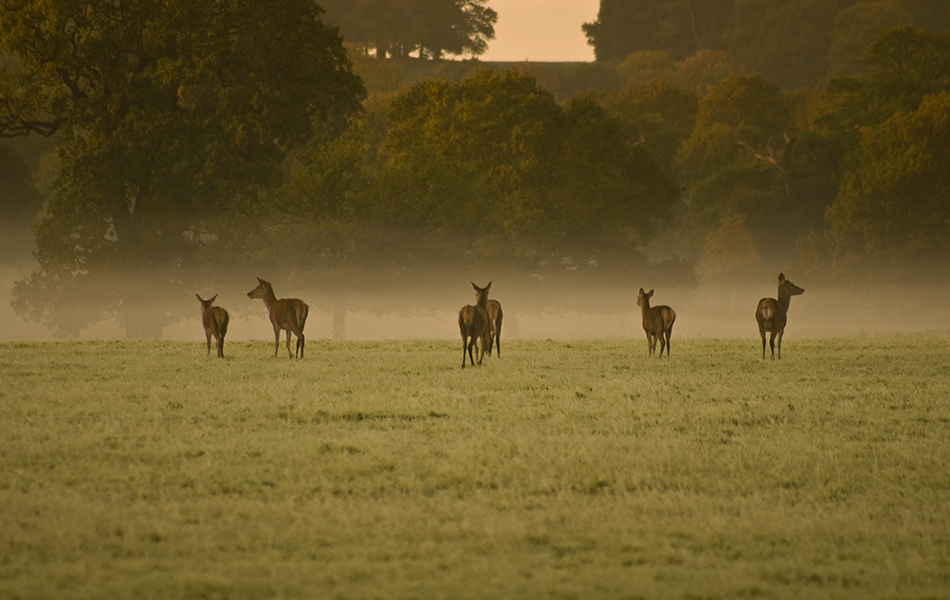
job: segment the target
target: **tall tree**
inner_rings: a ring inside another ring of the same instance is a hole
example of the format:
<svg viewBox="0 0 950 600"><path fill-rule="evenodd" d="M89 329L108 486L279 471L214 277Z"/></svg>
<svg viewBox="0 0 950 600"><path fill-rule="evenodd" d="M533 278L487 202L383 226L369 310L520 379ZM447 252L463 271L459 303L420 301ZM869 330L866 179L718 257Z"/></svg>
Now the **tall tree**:
<svg viewBox="0 0 950 600"><path fill-rule="evenodd" d="M687 209L682 227L687 238L699 242L729 214L741 215L754 235L776 242L778 234L788 231L787 222L790 215L790 169L794 143L791 104L779 88L760 77L732 75L711 88L699 102L699 111L692 132L679 148L677 160L681 175L686 182Z"/></svg>
<svg viewBox="0 0 950 600"><path fill-rule="evenodd" d="M882 124L869 130L862 141L863 152L859 169L845 179L839 196L828 213L838 257L863 266L898 270L911 269L918 273L937 270L944 275L950 252L950 238L946 235L950 225L950 134L950 93L945 92L924 98L918 109L909 113L898 113Z"/></svg>
<svg viewBox="0 0 950 600"><path fill-rule="evenodd" d="M503 75L483 69L455 85L433 80L416 84L394 100L391 117L393 123L385 147L391 164L381 173L383 218L417 234L436 235L454 244L467 243L484 255L525 257L550 254L587 245L600 251L621 246L629 250L651 239L656 223L668 218L677 192L646 151L629 143L619 123L609 117L590 99L577 99L563 109L534 80L511 71Z"/></svg>
<svg viewBox="0 0 950 600"><path fill-rule="evenodd" d="M601 0L597 21L583 24L583 29L588 38L588 43L594 47L597 60L621 60L636 52L646 50L659 50L667 52L674 59L681 60L703 49L719 49L723 47L721 37L728 24L733 0L664 0L659 2L651 0Z"/></svg>
<svg viewBox="0 0 950 600"><path fill-rule="evenodd" d="M630 137L649 151L669 173L673 170L673 166L678 148L683 141L690 137L698 112L698 97L693 93L671 85L665 81L661 80L628 87L624 92L612 97L609 101L609 106L620 120L628 127Z"/></svg>
<svg viewBox="0 0 950 600"><path fill-rule="evenodd" d="M32 175L20 156L7 147L0 145L0 204L0 221L16 221L31 222L42 209L43 197L37 189Z"/></svg>
<svg viewBox="0 0 950 600"><path fill-rule="evenodd" d="M319 20L319 11L308 0L280 0L263 5L249 0L170 0L166 2L96 0L79 4L65 0L0 0L0 48L18 56L22 68L0 72L0 132L8 134L55 133L63 171L37 234L39 269L19 291L22 309L42 318L49 312L43 296L49 288L107 272L122 265L166 269L189 262L210 238L221 244L239 244L235 224L254 212L257 193L280 182L282 161L289 150L307 142L321 124L332 123L358 108L363 91L359 79L352 75L338 34Z"/></svg>

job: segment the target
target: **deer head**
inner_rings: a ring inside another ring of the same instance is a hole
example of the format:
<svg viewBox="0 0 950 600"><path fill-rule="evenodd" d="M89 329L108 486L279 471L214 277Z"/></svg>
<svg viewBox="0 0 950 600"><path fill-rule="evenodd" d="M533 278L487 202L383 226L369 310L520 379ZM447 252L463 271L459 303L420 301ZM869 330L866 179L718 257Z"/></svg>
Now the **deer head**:
<svg viewBox="0 0 950 600"><path fill-rule="evenodd" d="M472 285L476 293L476 305L484 308L487 304L488 297L488 293L493 282L489 282L485 288L481 288L472 282Z"/></svg>
<svg viewBox="0 0 950 600"><path fill-rule="evenodd" d="M643 307L649 307L649 302L650 298L655 294L653 289L646 293L644 292L643 288L640 288L637 301L637 305Z"/></svg>
<svg viewBox="0 0 950 600"><path fill-rule="evenodd" d="M268 294L273 295L273 288L270 283L258 277L259 285L248 293L247 296L252 299L259 299L266 298Z"/></svg>
<svg viewBox="0 0 950 600"><path fill-rule="evenodd" d="M778 277L779 289L779 293L780 297L789 297L803 294L805 290L797 286L790 281L786 279L783 273L780 273Z"/></svg>
<svg viewBox="0 0 950 600"><path fill-rule="evenodd" d="M209 309L213 304L217 297L217 294L207 300L202 299L197 293L196 297L200 303L203 311Z"/></svg>

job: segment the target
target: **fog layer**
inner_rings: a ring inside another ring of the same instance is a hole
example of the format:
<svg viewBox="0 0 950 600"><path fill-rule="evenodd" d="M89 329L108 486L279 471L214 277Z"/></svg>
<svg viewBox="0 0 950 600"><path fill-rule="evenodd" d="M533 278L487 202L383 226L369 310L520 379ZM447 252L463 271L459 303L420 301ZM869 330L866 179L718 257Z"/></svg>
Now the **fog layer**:
<svg viewBox="0 0 950 600"><path fill-rule="evenodd" d="M278 297L299 297L311 305L306 330L309 339L458 339L458 309L475 301L470 281L482 285L493 282L490 297L501 301L505 315L502 339L643 338L640 310L636 305L638 288L654 289L653 306L668 304L677 312L673 338L757 338L754 310L761 297L776 297L776 281L748 282L727 287L687 286L642 281L586 282L555 281L530 274L507 275L476 272L425 278L408 278L405 286L389 282L376 286L364 280L348 285L286 274L249 273L232 277L227 284L189 289L158 284L140 289L128 303L139 320L154 326L148 335L170 340L204 341L196 292L206 299L218 293L217 303L231 313L228 341L271 340L273 335L263 301L247 299L246 293L256 285L255 274L270 279ZM785 338L845 336L871 334L950 334L950 290L944 287L852 288L813 285L789 272L785 274L806 292L792 298ZM13 282L27 277L35 265L25 261L0 269L0 342L55 339L43 324L28 322L17 316L11 306ZM112 316L83 327L74 339L118 339L143 336L130 333L129 325ZM73 311L94 310L77 301Z"/></svg>

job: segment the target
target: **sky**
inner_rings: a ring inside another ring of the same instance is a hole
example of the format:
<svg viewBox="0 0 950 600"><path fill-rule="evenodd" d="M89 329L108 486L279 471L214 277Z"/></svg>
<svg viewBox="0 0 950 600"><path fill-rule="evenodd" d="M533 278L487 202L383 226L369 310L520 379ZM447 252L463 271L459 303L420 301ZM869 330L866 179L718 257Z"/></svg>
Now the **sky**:
<svg viewBox="0 0 950 600"><path fill-rule="evenodd" d="M498 20L495 26L496 39L490 41L488 51L478 58L484 61L547 61L558 62L594 60L593 46L589 46L580 25L595 20L599 9L600 0L489 0L488 5L498 13Z"/></svg>

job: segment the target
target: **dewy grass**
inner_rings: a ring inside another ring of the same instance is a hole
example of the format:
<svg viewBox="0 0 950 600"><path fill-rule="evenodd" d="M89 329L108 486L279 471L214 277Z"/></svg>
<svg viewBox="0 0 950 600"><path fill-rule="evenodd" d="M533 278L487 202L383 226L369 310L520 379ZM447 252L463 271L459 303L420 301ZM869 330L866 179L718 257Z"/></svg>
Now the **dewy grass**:
<svg viewBox="0 0 950 600"><path fill-rule="evenodd" d="M918 336L786 340L782 361L762 360L758 340L674 339L671 359L648 358L645 340L512 341L480 367L459 369L461 342L310 342L305 361L274 358L271 343L227 343L226 359L206 358L204 343L138 342L0 344L0 597L5 598L748 598L937 598L950 596L950 380L947 338Z"/></svg>

